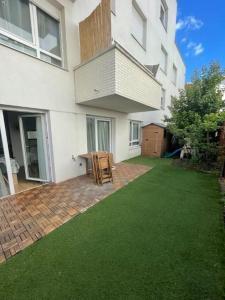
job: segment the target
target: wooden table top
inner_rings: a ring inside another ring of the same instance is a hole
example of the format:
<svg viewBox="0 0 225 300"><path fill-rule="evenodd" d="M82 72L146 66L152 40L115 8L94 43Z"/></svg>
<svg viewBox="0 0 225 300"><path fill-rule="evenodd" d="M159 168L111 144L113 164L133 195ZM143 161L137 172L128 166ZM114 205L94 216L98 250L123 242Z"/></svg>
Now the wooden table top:
<svg viewBox="0 0 225 300"><path fill-rule="evenodd" d="M92 155L90 151L89 153L81 154L78 156L85 159L91 159L92 157ZM108 153L106 152L98 151L100 152L94 152L96 153L100 153L98 154L104 153ZM113 154L109 152L109 155L112 156Z"/></svg>
<svg viewBox="0 0 225 300"><path fill-rule="evenodd" d="M79 157L86 159L91 159L91 153L87 153L79 155Z"/></svg>

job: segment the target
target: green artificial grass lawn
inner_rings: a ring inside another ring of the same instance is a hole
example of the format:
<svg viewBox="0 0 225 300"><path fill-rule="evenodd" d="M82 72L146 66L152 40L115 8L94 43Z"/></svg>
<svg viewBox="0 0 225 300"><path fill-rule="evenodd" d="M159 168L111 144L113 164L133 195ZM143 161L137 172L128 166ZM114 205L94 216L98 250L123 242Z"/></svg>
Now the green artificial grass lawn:
<svg viewBox="0 0 225 300"><path fill-rule="evenodd" d="M218 300L223 299L223 291L225 278L224 255L224 235L219 187L216 177L174 166L170 160L162 160L142 158L136 158L130 162L155 166L152 170L112 195L83 214L75 218L37 243L22 252L4 264L0 266L0 299L63 299L153 299L166 300L175 299Z"/></svg>

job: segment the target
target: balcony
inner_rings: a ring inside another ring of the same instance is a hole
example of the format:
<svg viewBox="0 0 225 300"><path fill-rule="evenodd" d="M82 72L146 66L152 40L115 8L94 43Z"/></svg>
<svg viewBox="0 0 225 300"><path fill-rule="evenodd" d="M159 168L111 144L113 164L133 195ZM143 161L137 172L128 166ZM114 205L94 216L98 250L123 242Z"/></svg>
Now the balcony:
<svg viewBox="0 0 225 300"><path fill-rule="evenodd" d="M79 104L127 113L148 111L160 109L161 89L161 85L147 68L141 64L124 49L119 44L115 43L107 49L81 64L75 68L75 81L76 103Z"/></svg>
<svg viewBox="0 0 225 300"><path fill-rule="evenodd" d="M160 109L161 95L161 86L154 77L151 71L139 62L117 43L112 44L113 38L112 34L111 9L110 0L102 0L96 8L88 17L79 24L80 42L80 50L81 64L75 68L75 81L76 103L93 107L97 107L127 113L148 111Z"/></svg>

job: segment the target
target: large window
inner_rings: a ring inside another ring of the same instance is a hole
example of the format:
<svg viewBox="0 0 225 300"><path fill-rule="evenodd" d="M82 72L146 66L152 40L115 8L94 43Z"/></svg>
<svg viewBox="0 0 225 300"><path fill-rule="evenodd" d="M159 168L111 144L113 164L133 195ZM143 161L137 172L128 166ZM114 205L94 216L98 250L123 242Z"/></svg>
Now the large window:
<svg viewBox="0 0 225 300"><path fill-rule="evenodd" d="M32 32L30 14L29 2L28 1L16 0L1 0L0 3L0 26L5 30L25 40L32 42Z"/></svg>
<svg viewBox="0 0 225 300"><path fill-rule="evenodd" d="M138 146L140 144L141 136L141 123L137 121L130 121L130 127L129 144L131 146Z"/></svg>
<svg viewBox="0 0 225 300"><path fill-rule="evenodd" d="M146 32L147 22L146 18L140 9L135 0L133 0L132 3L133 16L132 23L132 35L139 44L144 48L146 48Z"/></svg>
<svg viewBox="0 0 225 300"><path fill-rule="evenodd" d="M62 66L62 61L60 37L60 25L59 21L50 16L46 13L27 0L0 0L0 43L34 56L58 66Z"/></svg>
<svg viewBox="0 0 225 300"><path fill-rule="evenodd" d="M177 69L175 65L173 63L172 77L172 81L176 87L177 81Z"/></svg>
<svg viewBox="0 0 225 300"><path fill-rule="evenodd" d="M161 66L161 70L165 73L167 73L168 55L164 47L162 45L161 47L161 64L160 64Z"/></svg>
<svg viewBox="0 0 225 300"><path fill-rule="evenodd" d="M87 144L88 152L103 151L111 152L111 120L109 119L100 118L92 116L88 116L87 119Z"/></svg>
<svg viewBox="0 0 225 300"><path fill-rule="evenodd" d="M166 30L167 30L168 22L168 8L165 1L163 0L161 1L160 10L160 18L161 22L165 29Z"/></svg>
<svg viewBox="0 0 225 300"><path fill-rule="evenodd" d="M161 93L161 109L164 110L165 109L166 95L166 90L162 88Z"/></svg>

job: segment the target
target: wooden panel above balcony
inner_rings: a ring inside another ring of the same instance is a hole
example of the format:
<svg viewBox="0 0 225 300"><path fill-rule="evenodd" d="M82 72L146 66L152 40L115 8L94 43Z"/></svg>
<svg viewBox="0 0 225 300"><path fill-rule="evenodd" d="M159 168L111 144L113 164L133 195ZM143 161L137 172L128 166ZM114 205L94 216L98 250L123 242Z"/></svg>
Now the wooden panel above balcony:
<svg viewBox="0 0 225 300"><path fill-rule="evenodd" d="M81 62L88 60L97 54L110 47L111 43L111 9L110 0L102 0L98 6L92 13L92 14L79 24L80 40L80 50Z"/></svg>

